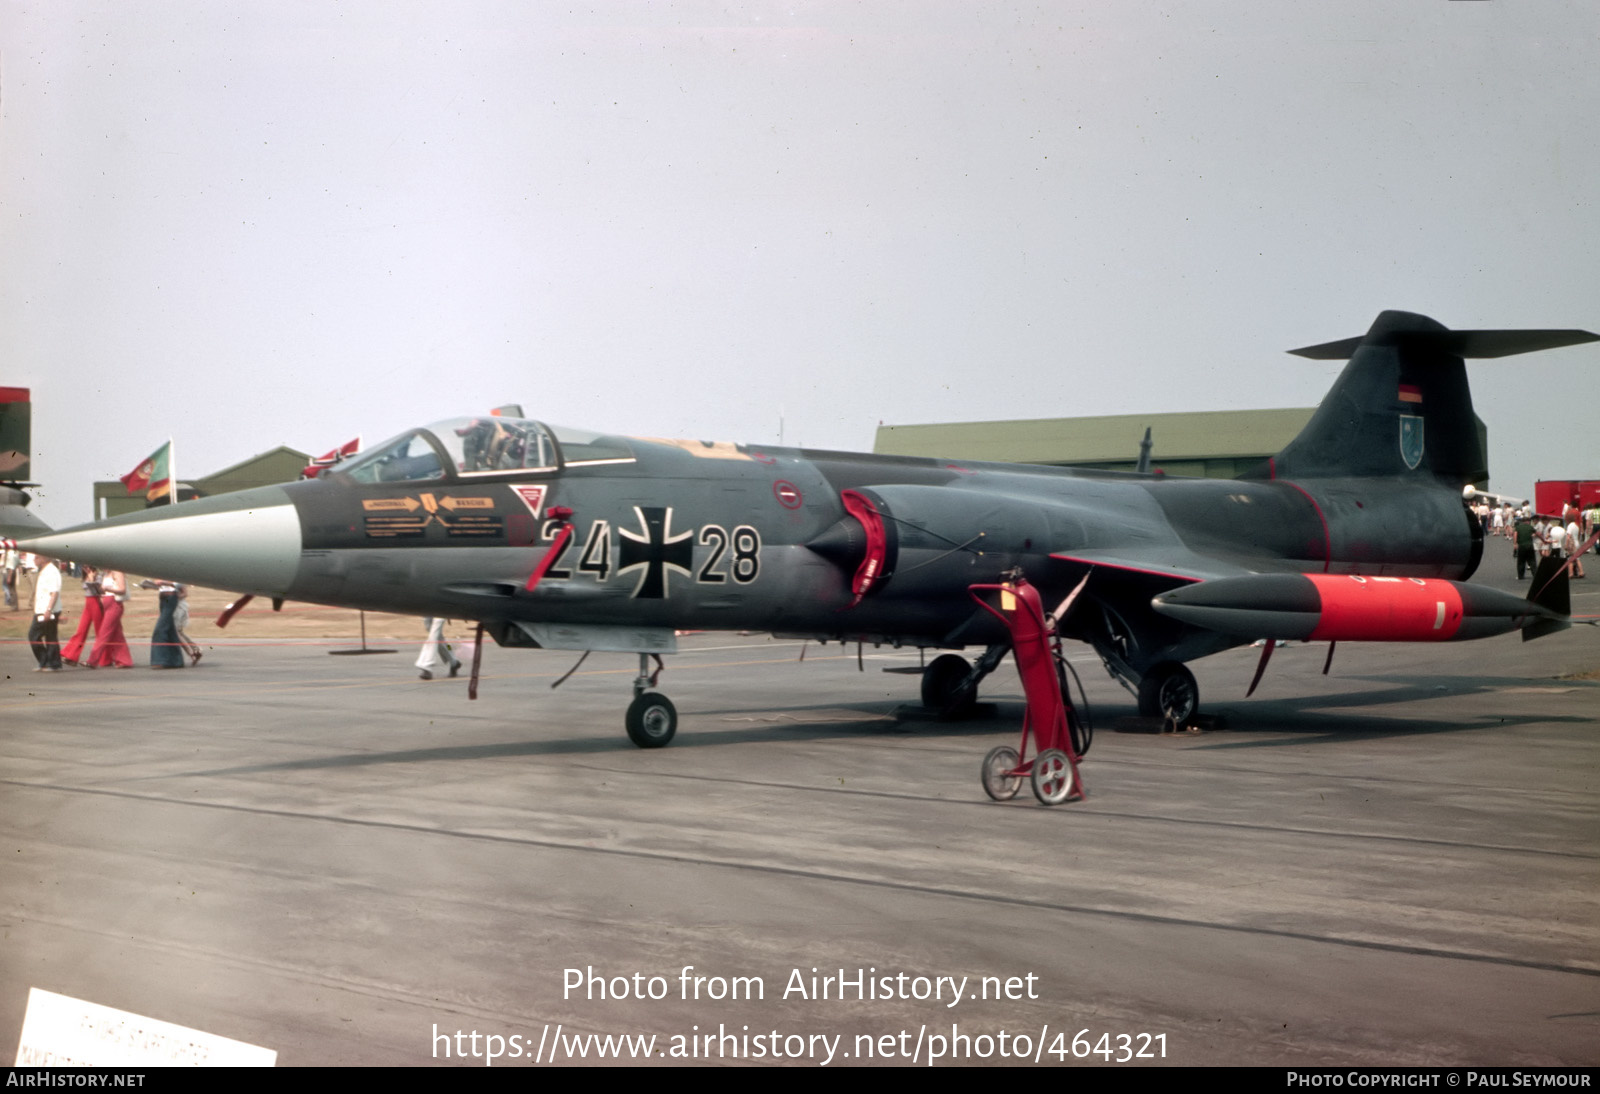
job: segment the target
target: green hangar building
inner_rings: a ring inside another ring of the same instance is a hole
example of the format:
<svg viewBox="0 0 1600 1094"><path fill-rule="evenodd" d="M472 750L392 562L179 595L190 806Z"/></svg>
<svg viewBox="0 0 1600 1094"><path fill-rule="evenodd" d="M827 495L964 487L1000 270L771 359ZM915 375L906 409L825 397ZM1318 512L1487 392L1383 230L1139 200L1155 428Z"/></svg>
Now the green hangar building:
<svg viewBox="0 0 1600 1094"><path fill-rule="evenodd" d="M1280 451L1307 423L1316 408L1284 409L1201 412L879 426L874 443L875 453L1080 467L1119 471L1136 470L1146 428L1152 433L1151 469L1175 476L1233 478Z"/></svg>
<svg viewBox="0 0 1600 1094"><path fill-rule="evenodd" d="M297 480L305 467L311 463L311 456L281 444L276 448L202 477L183 477L178 484L177 495L180 501ZM150 505L142 491L131 495L121 481L95 482L93 489L94 517L96 521L144 509ZM167 504L163 500L152 504Z"/></svg>

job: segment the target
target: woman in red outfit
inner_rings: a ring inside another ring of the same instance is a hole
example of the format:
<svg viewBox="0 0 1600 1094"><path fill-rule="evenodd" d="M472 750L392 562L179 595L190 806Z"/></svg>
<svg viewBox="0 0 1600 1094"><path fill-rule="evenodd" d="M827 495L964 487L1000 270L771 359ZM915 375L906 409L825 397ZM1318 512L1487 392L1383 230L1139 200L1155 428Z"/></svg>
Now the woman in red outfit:
<svg viewBox="0 0 1600 1094"><path fill-rule="evenodd" d="M62 649L62 659L64 664L76 665L79 661L91 630L97 633L101 630L102 610L101 598L102 592L98 572L91 567L84 567L82 580L85 597L84 609L75 633L71 639Z"/></svg>
<svg viewBox="0 0 1600 1094"><path fill-rule="evenodd" d="M120 668L131 668L133 664L131 653L127 645L121 624L127 594L125 573L108 569L102 573L102 618L90 662L91 667L115 665Z"/></svg>

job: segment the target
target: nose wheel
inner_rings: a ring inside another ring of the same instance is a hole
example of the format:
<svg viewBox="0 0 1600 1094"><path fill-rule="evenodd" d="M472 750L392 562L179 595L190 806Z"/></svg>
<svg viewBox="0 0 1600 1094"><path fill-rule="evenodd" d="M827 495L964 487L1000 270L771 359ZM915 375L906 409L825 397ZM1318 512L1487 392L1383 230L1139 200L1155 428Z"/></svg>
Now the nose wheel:
<svg viewBox="0 0 1600 1094"><path fill-rule="evenodd" d="M670 743L676 732L678 717L675 707L669 699L661 693L647 691L637 696L630 705L626 714L625 723L628 736L639 748L661 748Z"/></svg>
<svg viewBox="0 0 1600 1094"><path fill-rule="evenodd" d="M630 739L637 747L649 749L663 747L670 743L676 733L678 718L674 704L663 693L653 690L663 668L659 655L639 653L639 674L633 681L634 698L625 715L625 728ZM656 667L652 673L650 665L653 657Z"/></svg>

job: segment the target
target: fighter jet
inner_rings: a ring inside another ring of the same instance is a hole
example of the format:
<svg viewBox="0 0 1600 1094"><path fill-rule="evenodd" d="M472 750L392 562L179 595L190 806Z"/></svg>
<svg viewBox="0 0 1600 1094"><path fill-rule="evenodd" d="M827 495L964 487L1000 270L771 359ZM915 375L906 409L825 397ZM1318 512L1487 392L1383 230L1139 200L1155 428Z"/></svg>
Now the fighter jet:
<svg viewBox="0 0 1600 1094"><path fill-rule="evenodd" d="M639 747L661 747L673 739L679 718L650 668L652 656L674 651L676 629L739 630L947 651L981 648L975 663L953 651L931 659L921 677L923 703L942 711L967 704L1007 651L1007 632L967 592L1018 568L1051 604L1077 589L1058 632L1090 645L1148 713L1186 723L1199 707L1198 687L1185 662L1259 639L1442 641L1522 630L1525 639L1569 626L1564 576L1548 574L1529 600L1466 582L1483 555L1482 529L1462 502L1462 486L1488 477L1462 362L1600 340L1578 330L1453 331L1423 316L1386 310L1364 335L1291 352L1349 362L1301 435L1244 478L1215 480L598 434L514 415L464 417L410 430L313 479L187 502L32 538L26 550L272 598L476 621L502 647L637 652L641 664L625 728Z"/></svg>

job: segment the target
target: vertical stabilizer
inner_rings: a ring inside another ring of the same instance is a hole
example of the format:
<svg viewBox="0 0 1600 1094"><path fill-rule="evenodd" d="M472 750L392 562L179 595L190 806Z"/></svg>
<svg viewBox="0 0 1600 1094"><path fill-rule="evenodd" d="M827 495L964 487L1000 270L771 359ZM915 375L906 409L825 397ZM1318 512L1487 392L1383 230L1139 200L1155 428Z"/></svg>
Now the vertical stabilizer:
<svg viewBox="0 0 1600 1094"><path fill-rule="evenodd" d="M0 482L24 482L31 475L31 405L29 388L0 387Z"/></svg>
<svg viewBox="0 0 1600 1094"><path fill-rule="evenodd" d="M31 405L29 388L0 386L0 539L21 539L49 531L49 527L26 510L31 499L22 489L31 473Z"/></svg>
<svg viewBox="0 0 1600 1094"><path fill-rule="evenodd" d="M1457 486L1488 479L1487 462L1471 400L1463 358L1497 357L1600 340L1600 336L1582 330L1451 330L1424 315L1384 310L1364 336L1290 351L1305 358L1350 360L1306 427L1273 461L1273 474L1287 478L1364 476L1433 478Z"/></svg>

